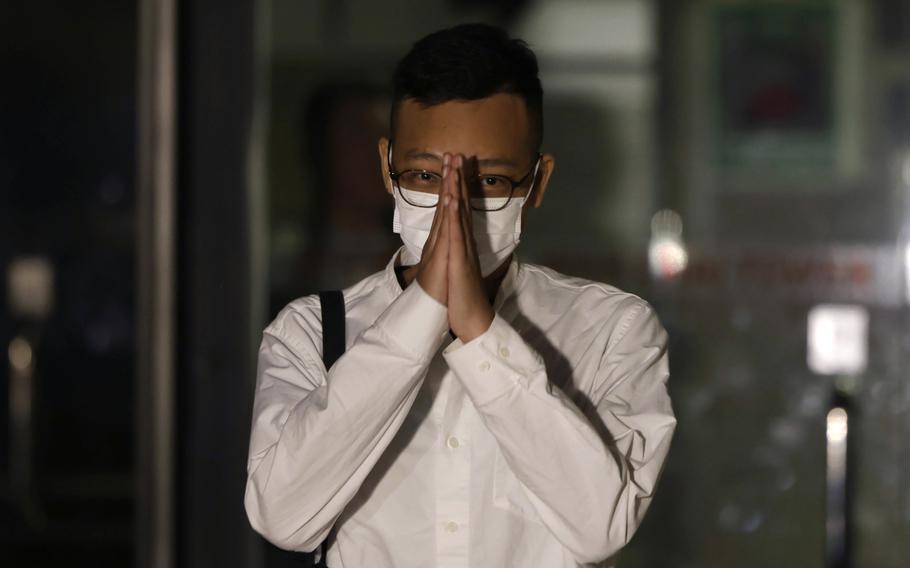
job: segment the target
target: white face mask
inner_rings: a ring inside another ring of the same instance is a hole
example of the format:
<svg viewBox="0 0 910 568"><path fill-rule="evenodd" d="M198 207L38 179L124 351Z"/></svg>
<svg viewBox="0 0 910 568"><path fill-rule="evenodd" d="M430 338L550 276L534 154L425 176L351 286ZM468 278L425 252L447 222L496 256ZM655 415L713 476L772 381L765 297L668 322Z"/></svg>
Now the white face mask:
<svg viewBox="0 0 910 568"><path fill-rule="evenodd" d="M539 160L533 174L531 187L527 195L522 197L504 198L471 198L471 206L486 209L494 209L501 206L508 200L508 205L497 211L477 211L472 209L473 219L473 230L482 276L487 276L497 269L514 251L520 241L522 209L533 190L539 164ZM403 266L416 265L421 259L423 247L429 235L436 209L438 195L400 189L393 192L395 207L393 222L393 230L400 235L405 247L400 259ZM418 207L410 204L402 198L398 191L404 192L412 203L428 206Z"/></svg>

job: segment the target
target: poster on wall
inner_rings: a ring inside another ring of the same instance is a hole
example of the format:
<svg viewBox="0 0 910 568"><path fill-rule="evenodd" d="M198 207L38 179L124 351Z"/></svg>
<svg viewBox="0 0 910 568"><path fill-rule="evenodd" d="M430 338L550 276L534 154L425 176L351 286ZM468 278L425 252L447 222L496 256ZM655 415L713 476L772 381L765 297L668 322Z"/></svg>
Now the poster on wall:
<svg viewBox="0 0 910 568"><path fill-rule="evenodd" d="M718 172L728 178L749 178L757 175L794 180L830 175L835 165L837 144L835 65L836 14L832 5L806 4L762 4L717 5L713 14L714 90L715 95L713 160Z"/></svg>

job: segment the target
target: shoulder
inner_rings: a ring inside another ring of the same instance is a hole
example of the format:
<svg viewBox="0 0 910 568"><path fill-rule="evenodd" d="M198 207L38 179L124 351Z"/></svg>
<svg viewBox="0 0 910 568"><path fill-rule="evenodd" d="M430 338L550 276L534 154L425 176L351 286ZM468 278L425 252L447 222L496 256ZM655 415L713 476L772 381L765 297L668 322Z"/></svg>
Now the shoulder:
<svg viewBox="0 0 910 568"><path fill-rule="evenodd" d="M647 301L636 295L622 290L609 284L575 276L566 275L548 267L532 264L522 264L523 275L520 288L525 301L533 302L559 318L570 318L577 327L598 328L601 334L607 334L609 344L613 345L623 338L632 327L650 321L659 324L652 307Z"/></svg>
<svg viewBox="0 0 910 568"><path fill-rule="evenodd" d="M545 266L533 264L523 264L522 269L524 273L521 284L523 291L539 295L545 295L562 304L569 304L576 310L589 309L602 310L639 311L651 308L648 302L636 295L622 290L609 284L575 276L566 275Z"/></svg>
<svg viewBox="0 0 910 568"><path fill-rule="evenodd" d="M293 348L301 350L310 350L315 346L321 346L322 336L322 312L318 293L300 297L288 303L267 326L262 333L276 337ZM385 274L384 270L371 275L343 290L345 310L348 313L372 296L382 284Z"/></svg>

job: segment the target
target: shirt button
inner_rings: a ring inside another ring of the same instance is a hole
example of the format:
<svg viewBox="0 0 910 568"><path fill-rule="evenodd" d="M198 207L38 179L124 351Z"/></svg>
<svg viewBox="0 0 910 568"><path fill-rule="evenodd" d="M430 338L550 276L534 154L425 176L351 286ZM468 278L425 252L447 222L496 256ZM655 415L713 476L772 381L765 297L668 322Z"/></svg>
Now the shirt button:
<svg viewBox="0 0 910 568"><path fill-rule="evenodd" d="M479 369L484 372L488 371L491 367L490 363L488 361L484 361L479 365Z"/></svg>
<svg viewBox="0 0 910 568"><path fill-rule="evenodd" d="M453 521L449 521L445 526L446 531L450 533L455 533L459 530L459 526L457 522Z"/></svg>
<svg viewBox="0 0 910 568"><path fill-rule="evenodd" d="M509 357L510 353L509 349L506 347L501 347L499 351L499 352L502 357L507 359Z"/></svg>
<svg viewBox="0 0 910 568"><path fill-rule="evenodd" d="M460 442L458 438L454 436L448 437L447 444L451 449L456 449L460 447Z"/></svg>

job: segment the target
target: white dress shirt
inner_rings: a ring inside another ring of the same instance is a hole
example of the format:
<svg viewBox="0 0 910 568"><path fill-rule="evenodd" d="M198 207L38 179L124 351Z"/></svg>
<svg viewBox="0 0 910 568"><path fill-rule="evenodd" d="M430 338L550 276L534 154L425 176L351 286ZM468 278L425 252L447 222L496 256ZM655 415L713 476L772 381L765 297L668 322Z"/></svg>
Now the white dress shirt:
<svg viewBox="0 0 910 568"><path fill-rule="evenodd" d="M333 532L327 559L330 568L467 568L615 566L618 550L631 539L652 499L676 423L667 392L666 334L646 301L607 285L563 275L544 267L512 261L494 303L495 319L487 332L466 344L450 338L446 310L414 281L402 292L394 271L396 255L386 268L345 290L347 351L327 373L322 362L322 324L317 295L293 300L265 330L260 350L244 507L254 528L280 548L309 552Z"/></svg>

